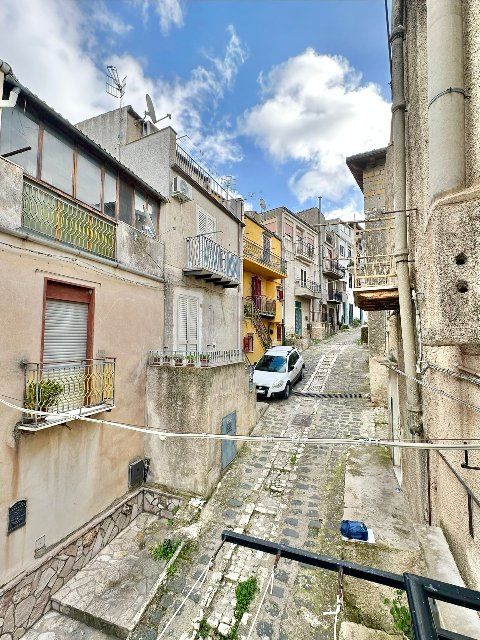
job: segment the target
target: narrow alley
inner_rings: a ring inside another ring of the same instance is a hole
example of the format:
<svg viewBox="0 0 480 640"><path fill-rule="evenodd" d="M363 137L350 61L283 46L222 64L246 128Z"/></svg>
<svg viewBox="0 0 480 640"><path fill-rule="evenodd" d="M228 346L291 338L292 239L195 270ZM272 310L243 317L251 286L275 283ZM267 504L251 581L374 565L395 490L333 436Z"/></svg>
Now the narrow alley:
<svg viewBox="0 0 480 640"><path fill-rule="evenodd" d="M322 614L335 608L337 575L302 567L291 561L279 559L272 586L262 601L275 559L247 549L224 544L206 575L202 574L221 542L221 532L228 528L262 538L336 557L341 542L339 530L344 504L345 446L263 442L246 444L203 509L188 522L182 508L177 512L163 536L180 539L187 523L197 535L160 587L129 637L135 640L154 640L158 638L233 637L293 639L300 638L331 638L334 617ZM257 436L334 437L373 436L382 410L372 408L368 398L367 351L360 343L359 329L341 333L308 349L303 354L306 364L304 377L288 400L271 400L263 406L264 412L252 434ZM49 612L25 637L30 640L82 637L100 638L99 632L77 623L63 636L59 613ZM233 627L237 583L253 577L257 580L257 595L238 628ZM131 603L122 601L122 589L96 574L95 592L100 600L106 593L105 608L116 607L118 617ZM69 597L76 608L86 584L82 571L69 587ZM145 571L143 565L137 564L137 572ZM134 545L141 538L131 538ZM197 588L190 592L197 580ZM172 618L182 603L181 610Z"/></svg>

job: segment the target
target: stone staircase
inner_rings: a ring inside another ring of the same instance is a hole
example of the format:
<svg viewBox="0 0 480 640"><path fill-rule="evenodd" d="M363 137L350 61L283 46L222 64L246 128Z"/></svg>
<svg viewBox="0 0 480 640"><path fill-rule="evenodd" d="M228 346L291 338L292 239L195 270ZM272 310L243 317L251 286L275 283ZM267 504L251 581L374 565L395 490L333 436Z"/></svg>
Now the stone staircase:
<svg viewBox="0 0 480 640"><path fill-rule="evenodd" d="M107 640L115 638L126 638L135 627L156 590L166 562L153 560L148 549L156 540L161 541L165 536L165 523L161 523L156 515L142 513L89 563L52 597L52 610L43 616L25 636L23 640L81 640Z"/></svg>

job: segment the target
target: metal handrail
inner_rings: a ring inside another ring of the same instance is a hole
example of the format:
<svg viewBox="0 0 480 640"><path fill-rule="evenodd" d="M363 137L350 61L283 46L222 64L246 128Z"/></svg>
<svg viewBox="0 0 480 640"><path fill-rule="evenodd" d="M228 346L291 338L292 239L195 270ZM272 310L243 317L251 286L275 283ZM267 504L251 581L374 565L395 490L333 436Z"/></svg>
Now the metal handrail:
<svg viewBox="0 0 480 640"><path fill-rule="evenodd" d="M59 242L108 259L115 260L116 254L116 224L94 213L74 200L69 200L27 179L24 178L22 200L22 227L26 228L53 239Z"/></svg>
<svg viewBox="0 0 480 640"><path fill-rule="evenodd" d="M313 261L314 257L314 245L305 242L297 238L295 246L296 254L301 255L308 258Z"/></svg>
<svg viewBox="0 0 480 640"><path fill-rule="evenodd" d="M338 260L328 258L324 258L324 269L323 267L324 272L329 272L334 273L342 277L345 275L345 269Z"/></svg>
<svg viewBox="0 0 480 640"><path fill-rule="evenodd" d="M106 405L113 406L115 402L115 358L105 358L103 359L84 359L75 361L59 362L29 363L25 364L24 407L30 410L55 414L62 414L99 405ZM32 419L36 423L44 421L44 417L35 415ZM32 414L25 414L24 422Z"/></svg>
<svg viewBox="0 0 480 640"><path fill-rule="evenodd" d="M295 284L304 288L306 288L310 290L315 293L321 293L321 284L311 279L304 279L298 278L295 280Z"/></svg>
<svg viewBox="0 0 480 640"><path fill-rule="evenodd" d="M241 218L242 208L242 198L232 198L232 194L226 189L205 169L195 160L181 147L177 144L176 149L176 163L181 170L210 194L216 198L225 207L238 218Z"/></svg>
<svg viewBox="0 0 480 640"><path fill-rule="evenodd" d="M248 239L244 239L244 258L249 258L261 264L269 267L284 274L287 272L286 260Z"/></svg>
<svg viewBox="0 0 480 640"><path fill-rule="evenodd" d="M263 295L256 295L254 296L248 296L244 298L244 301L252 302L255 306L260 315L276 316L276 300Z"/></svg>
<svg viewBox="0 0 480 640"><path fill-rule="evenodd" d="M244 363L244 355L243 351L239 349L221 350L212 350L198 351L180 350L174 351L166 349L149 351L148 360L148 364L154 366L198 367L208 367L221 366L229 364Z"/></svg>
<svg viewBox="0 0 480 640"><path fill-rule="evenodd" d="M214 241L206 235L199 235L186 238L186 260L188 269L204 269L237 283L240 281L240 258Z"/></svg>

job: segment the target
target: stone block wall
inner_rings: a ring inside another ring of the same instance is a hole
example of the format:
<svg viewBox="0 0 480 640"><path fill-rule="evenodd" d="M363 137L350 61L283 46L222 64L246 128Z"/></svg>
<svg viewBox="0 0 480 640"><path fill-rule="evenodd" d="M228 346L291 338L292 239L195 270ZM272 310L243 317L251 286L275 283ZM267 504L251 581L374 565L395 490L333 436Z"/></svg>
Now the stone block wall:
<svg viewBox="0 0 480 640"><path fill-rule="evenodd" d="M60 544L51 549L30 568L5 585L0 588L0 640L19 640L26 632L51 606L51 597L123 530L143 511L157 514L161 517L171 519L181 502L180 498L160 492L153 488L144 487L136 490L121 501L72 534Z"/></svg>

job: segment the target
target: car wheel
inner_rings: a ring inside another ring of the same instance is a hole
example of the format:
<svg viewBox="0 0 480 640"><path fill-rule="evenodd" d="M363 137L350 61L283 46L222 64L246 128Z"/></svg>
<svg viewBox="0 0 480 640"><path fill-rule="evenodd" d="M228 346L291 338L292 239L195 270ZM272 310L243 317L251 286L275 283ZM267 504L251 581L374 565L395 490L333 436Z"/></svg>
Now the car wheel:
<svg viewBox="0 0 480 640"><path fill-rule="evenodd" d="M288 399L288 398L290 395L290 384L288 381L283 392L283 396L282 394L283 399Z"/></svg>

